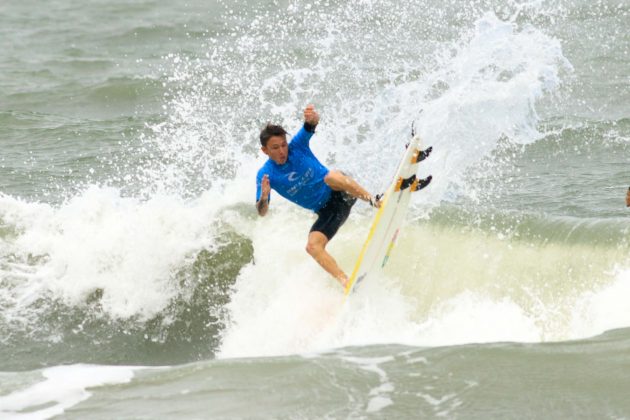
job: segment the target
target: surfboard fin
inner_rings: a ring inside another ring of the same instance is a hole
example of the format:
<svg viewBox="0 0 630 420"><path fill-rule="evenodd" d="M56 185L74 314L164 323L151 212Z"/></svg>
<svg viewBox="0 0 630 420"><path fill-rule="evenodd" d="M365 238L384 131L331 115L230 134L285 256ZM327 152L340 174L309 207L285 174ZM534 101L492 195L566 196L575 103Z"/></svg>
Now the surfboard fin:
<svg viewBox="0 0 630 420"><path fill-rule="evenodd" d="M410 192L418 191L426 187L432 181L432 177L430 174L427 178L421 179L422 178L417 178L415 174L405 179L401 177L398 180L395 189L396 192L410 188Z"/></svg>
<svg viewBox="0 0 630 420"><path fill-rule="evenodd" d="M395 191L397 192L405 189L410 187L415 181L416 183L416 175L414 174L407 178L406 179L401 177L399 178L395 187Z"/></svg>
<svg viewBox="0 0 630 420"><path fill-rule="evenodd" d="M422 151L418 151L412 155L412 159L411 163L414 164L422 161L429 157L429 156L432 151L432 146Z"/></svg>
<svg viewBox="0 0 630 420"><path fill-rule="evenodd" d="M429 185L432 179L432 178L431 174L429 176L423 179L416 179L412 185L410 186L412 192L421 190L422 189Z"/></svg>

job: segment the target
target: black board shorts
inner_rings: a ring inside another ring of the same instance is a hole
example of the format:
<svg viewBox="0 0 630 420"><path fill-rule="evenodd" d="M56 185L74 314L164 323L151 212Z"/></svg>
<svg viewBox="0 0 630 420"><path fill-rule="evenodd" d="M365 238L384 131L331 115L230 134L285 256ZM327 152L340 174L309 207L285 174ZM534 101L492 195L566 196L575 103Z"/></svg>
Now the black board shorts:
<svg viewBox="0 0 630 420"><path fill-rule="evenodd" d="M350 213L352 206L356 203L357 199L344 192L333 190L329 199L320 210L317 211L318 218L311 228L310 232L317 231L323 233L330 241L339 229L347 219Z"/></svg>

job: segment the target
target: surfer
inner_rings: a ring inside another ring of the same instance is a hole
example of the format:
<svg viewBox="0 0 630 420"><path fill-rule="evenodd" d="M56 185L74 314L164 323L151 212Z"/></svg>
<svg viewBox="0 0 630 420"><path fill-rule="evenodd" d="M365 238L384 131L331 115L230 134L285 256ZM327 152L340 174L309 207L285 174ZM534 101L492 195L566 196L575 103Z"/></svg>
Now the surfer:
<svg viewBox="0 0 630 420"><path fill-rule="evenodd" d="M259 215L264 217L268 210L271 188L290 201L316 213L318 217L309 232L306 250L313 258L345 288L348 278L325 248L349 216L352 207L358 198L364 200L374 207L380 207L380 201L372 196L354 180L340 171L329 170L317 159L311 150L309 144L319 120L319 115L310 103L304 110L304 125L291 140L287 143L287 132L281 126L268 123L261 131L260 136L261 149L269 158L258 172L256 180L257 191L256 196L256 207Z"/></svg>
<svg viewBox="0 0 630 420"><path fill-rule="evenodd" d="M626 200L625 198L626 206L629 207L630 207L630 187L629 187L626 194Z"/></svg>

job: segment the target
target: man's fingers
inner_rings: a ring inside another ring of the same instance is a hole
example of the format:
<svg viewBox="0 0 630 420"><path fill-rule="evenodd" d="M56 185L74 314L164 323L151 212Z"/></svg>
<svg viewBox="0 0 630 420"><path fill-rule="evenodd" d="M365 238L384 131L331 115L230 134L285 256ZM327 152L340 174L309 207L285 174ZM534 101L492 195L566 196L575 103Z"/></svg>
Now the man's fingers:
<svg viewBox="0 0 630 420"><path fill-rule="evenodd" d="M314 113L315 115L315 109L313 104L308 104L305 109L304 112L305 117L308 116L313 116Z"/></svg>

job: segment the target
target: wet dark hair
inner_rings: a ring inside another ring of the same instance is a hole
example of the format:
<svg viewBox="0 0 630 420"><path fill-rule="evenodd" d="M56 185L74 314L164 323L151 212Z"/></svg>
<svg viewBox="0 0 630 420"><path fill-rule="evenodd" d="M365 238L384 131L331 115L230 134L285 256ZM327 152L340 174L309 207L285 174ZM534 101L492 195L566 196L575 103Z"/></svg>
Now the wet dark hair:
<svg viewBox="0 0 630 420"><path fill-rule="evenodd" d="M260 142L263 147L266 147L268 140L273 136L282 136L286 140L287 133L282 126L278 125L274 125L268 122L267 124L262 130L260 134Z"/></svg>

